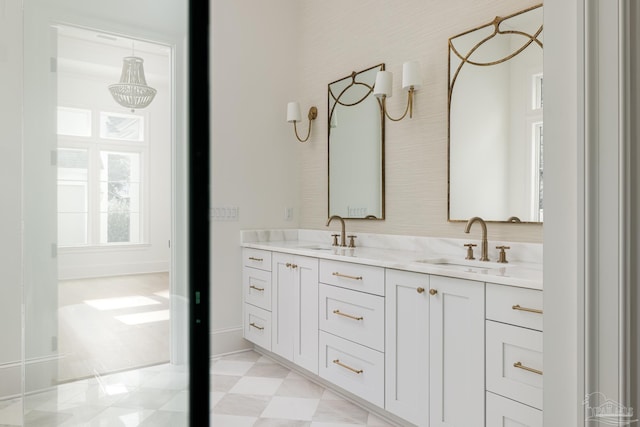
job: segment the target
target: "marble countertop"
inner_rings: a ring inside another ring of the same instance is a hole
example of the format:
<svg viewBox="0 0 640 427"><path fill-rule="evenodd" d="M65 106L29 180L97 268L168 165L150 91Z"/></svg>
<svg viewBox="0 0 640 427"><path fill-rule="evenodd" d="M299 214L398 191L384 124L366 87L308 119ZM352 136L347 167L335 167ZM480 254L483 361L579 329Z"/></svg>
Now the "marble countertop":
<svg viewBox="0 0 640 427"><path fill-rule="evenodd" d="M542 250L535 245L521 244L521 248L517 248L516 257L505 264L500 264L494 261L485 262L464 260L464 251L459 250L460 243L455 239L434 239L418 243L410 238L387 239L385 247L372 247L365 245L354 248L334 247L327 243L330 239L319 238L315 233L298 232L298 230L281 230L279 231L256 231L242 232L241 241L242 247L281 252L324 259L364 264L382 267L486 282L542 290L543 278L542 263L535 262L538 257L537 251ZM455 255L448 251L449 245L455 248ZM497 260L497 256L492 257L490 252L490 259ZM377 236L381 241L386 240ZM324 237L324 233L319 236Z"/></svg>

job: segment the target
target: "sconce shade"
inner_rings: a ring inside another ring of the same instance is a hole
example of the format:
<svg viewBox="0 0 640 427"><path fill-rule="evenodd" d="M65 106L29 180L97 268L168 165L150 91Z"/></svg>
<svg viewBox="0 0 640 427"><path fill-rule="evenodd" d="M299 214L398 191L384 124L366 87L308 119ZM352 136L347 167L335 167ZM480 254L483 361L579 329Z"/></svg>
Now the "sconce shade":
<svg viewBox="0 0 640 427"><path fill-rule="evenodd" d="M289 102L287 106L287 122L291 123L294 122L300 122L301 120L301 115L300 104L297 102Z"/></svg>
<svg viewBox="0 0 640 427"><path fill-rule="evenodd" d="M385 96L388 98L392 96L392 73L388 71L378 71L376 78L373 92L374 96L379 98Z"/></svg>
<svg viewBox="0 0 640 427"><path fill-rule="evenodd" d="M412 86L416 90L420 88L422 83L420 73L420 64L416 61L408 61L403 64L403 90L409 90Z"/></svg>
<svg viewBox="0 0 640 427"><path fill-rule="evenodd" d="M143 59L139 57L132 56L123 58L123 66L120 81L119 83L110 85L108 88L114 99L121 105L132 109L133 110L147 107L153 100L157 92L154 88L147 86L143 65Z"/></svg>

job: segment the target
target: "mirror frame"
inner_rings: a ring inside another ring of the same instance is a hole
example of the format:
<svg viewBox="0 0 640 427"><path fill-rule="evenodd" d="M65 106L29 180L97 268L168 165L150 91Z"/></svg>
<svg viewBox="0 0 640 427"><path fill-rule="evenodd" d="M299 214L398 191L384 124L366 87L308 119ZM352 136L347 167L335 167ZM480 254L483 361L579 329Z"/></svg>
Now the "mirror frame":
<svg viewBox="0 0 640 427"><path fill-rule="evenodd" d="M375 80L370 86L366 83L360 82L356 82L356 77L361 74L372 70L385 71L385 63L381 63L359 71L354 71L349 75L341 78L329 83L327 86L328 119L327 117L327 213L329 218L332 215L331 210L331 184L330 180L331 160L330 154L331 146L331 121L334 109L339 104L338 100L349 88L356 84L363 85L369 89L367 93L359 101L349 104L340 104L346 106L354 106L362 102L369 96L374 96L373 92ZM385 220L385 117L380 99L375 98L378 103L380 110L380 139L381 159L380 163L381 185L380 198L381 196L381 209L380 218L373 215L368 215L364 217L354 217L346 216L342 219L357 220ZM352 83L345 87L337 97L331 92L331 85L347 79L352 79ZM330 100L333 96L334 102L332 107Z"/></svg>
<svg viewBox="0 0 640 427"><path fill-rule="evenodd" d="M520 31L512 30L503 31L499 29L499 25L504 21L514 17L531 11L543 7L543 3L541 3L505 16L497 16L491 21L479 26L453 36L448 39L448 48L447 111L447 222L466 222L466 219L451 219L451 102L453 87L459 72L464 64L468 62L473 65L486 66L496 65L508 61L523 51L532 44L536 42L543 50L543 42L537 39L544 27L543 22L534 34L528 34ZM494 61L489 63L476 63L465 59L474 52L474 51L497 34L508 34L513 33L525 36L530 38L530 40L514 52L498 61ZM452 40L484 28L494 26L496 31L491 35L480 40L467 54L460 64L452 80L451 69ZM544 221L522 221L516 217L512 217L508 220L497 220L485 219L485 222L496 223L500 223L535 224L542 225Z"/></svg>

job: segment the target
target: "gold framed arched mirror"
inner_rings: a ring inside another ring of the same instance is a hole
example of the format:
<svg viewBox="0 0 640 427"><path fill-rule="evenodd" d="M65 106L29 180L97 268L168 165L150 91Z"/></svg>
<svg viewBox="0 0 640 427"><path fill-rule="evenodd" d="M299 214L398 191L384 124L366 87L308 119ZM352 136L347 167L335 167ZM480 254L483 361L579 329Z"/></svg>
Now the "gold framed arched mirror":
<svg viewBox="0 0 640 427"><path fill-rule="evenodd" d="M510 15L496 18L490 22L449 39L449 84L448 101L449 123L449 190L448 221L465 221L474 216L479 216L488 221L501 222L528 222L541 223L543 219L543 146L542 93L543 9L541 4Z"/></svg>

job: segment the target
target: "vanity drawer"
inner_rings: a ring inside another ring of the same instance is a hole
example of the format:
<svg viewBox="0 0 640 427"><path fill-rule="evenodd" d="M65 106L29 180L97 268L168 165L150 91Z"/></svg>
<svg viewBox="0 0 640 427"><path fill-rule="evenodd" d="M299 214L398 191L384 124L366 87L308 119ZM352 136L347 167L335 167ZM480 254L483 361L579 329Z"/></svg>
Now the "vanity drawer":
<svg viewBox="0 0 640 427"><path fill-rule="evenodd" d="M492 393L487 391L486 396L486 427L503 426L543 427L543 413L542 411Z"/></svg>
<svg viewBox="0 0 640 427"><path fill-rule="evenodd" d="M243 270L243 293L245 302L269 311L271 310L271 272L258 269L245 267Z"/></svg>
<svg viewBox="0 0 640 427"><path fill-rule="evenodd" d="M542 410L543 396L543 377L542 373L543 359L543 336L542 332L491 321L486 321L486 389L492 392Z"/></svg>
<svg viewBox="0 0 640 427"><path fill-rule="evenodd" d="M255 268L264 270L271 271L271 252L269 251L262 250L250 248L243 248L243 266Z"/></svg>
<svg viewBox="0 0 640 427"><path fill-rule="evenodd" d="M380 407L384 407L384 354L375 350L357 344L322 331L320 332L319 344L320 350L319 376L344 389Z"/></svg>
<svg viewBox="0 0 640 427"><path fill-rule="evenodd" d="M367 265L337 261L327 260L320 260L320 265L319 274L320 282L332 285L364 292L384 296L384 269L379 267Z"/></svg>
<svg viewBox="0 0 640 427"><path fill-rule="evenodd" d="M543 291L487 283L486 288L486 318L492 320L543 331L543 316L542 312L543 304Z"/></svg>
<svg viewBox="0 0 640 427"><path fill-rule="evenodd" d="M330 333L382 352L384 351L384 336L385 314L384 297L368 294L325 284L321 284L319 289L320 329Z"/></svg>
<svg viewBox="0 0 640 427"><path fill-rule="evenodd" d="M244 306L244 338L267 350L271 351L271 312L245 303Z"/></svg>

